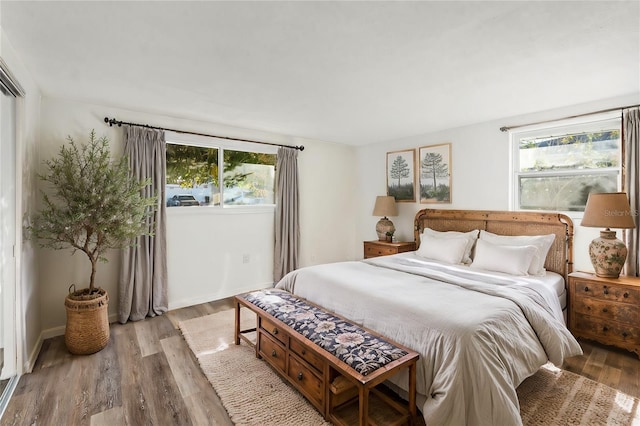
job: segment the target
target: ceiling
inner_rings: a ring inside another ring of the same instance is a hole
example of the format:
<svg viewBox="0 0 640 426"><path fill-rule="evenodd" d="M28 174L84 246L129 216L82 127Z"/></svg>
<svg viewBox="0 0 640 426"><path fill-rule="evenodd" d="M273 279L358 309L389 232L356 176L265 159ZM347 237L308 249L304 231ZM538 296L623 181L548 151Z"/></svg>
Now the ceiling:
<svg viewBox="0 0 640 426"><path fill-rule="evenodd" d="M518 1L316 2L110 1L59 2L1 1L0 8L1 27L45 96L70 99L171 116L353 145L362 145L640 92L640 1Z"/></svg>

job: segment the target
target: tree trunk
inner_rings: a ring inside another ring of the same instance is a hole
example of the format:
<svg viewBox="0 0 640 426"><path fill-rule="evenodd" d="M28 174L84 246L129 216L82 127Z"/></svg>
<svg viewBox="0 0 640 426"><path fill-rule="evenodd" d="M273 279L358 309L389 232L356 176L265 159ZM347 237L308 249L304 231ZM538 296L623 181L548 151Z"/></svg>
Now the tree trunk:
<svg viewBox="0 0 640 426"><path fill-rule="evenodd" d="M92 269L91 271L90 280L89 286L90 294L93 292L94 288L94 284L96 272L96 267L97 259L90 257Z"/></svg>

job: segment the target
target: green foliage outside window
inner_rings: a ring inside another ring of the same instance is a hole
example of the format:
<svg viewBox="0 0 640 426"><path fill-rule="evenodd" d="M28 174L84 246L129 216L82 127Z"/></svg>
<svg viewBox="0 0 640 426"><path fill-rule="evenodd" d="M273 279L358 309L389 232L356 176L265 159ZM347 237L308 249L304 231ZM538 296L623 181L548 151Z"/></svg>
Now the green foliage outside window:
<svg viewBox="0 0 640 426"><path fill-rule="evenodd" d="M611 120L598 125L594 124L579 125L570 125L565 128L549 129L546 135L539 129L516 136L515 179L517 186L517 208L532 210L571 211L583 211L589 194L595 192L616 192L619 188L621 153L621 133L618 120ZM561 133L564 129L563 136L553 136L552 132ZM595 131L587 131L588 127Z"/></svg>

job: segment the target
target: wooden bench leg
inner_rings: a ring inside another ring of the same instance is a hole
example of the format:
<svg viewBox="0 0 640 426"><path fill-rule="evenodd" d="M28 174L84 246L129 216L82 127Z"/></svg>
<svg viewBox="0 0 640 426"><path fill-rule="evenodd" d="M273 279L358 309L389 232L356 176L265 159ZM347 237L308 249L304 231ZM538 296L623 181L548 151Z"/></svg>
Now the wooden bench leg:
<svg viewBox="0 0 640 426"><path fill-rule="evenodd" d="M417 424L417 418L416 395L416 363L414 362L409 365L409 402L410 424L415 425Z"/></svg>
<svg viewBox="0 0 640 426"><path fill-rule="evenodd" d="M359 386L359 422L360 426L368 426L368 416L369 408L368 410L369 400L369 388L365 386Z"/></svg>

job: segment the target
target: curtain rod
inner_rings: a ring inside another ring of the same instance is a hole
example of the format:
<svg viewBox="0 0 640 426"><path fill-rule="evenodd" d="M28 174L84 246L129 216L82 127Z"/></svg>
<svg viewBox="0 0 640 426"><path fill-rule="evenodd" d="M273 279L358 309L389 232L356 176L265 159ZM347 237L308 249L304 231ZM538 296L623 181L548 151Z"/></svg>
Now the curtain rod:
<svg viewBox="0 0 640 426"><path fill-rule="evenodd" d="M213 135L209 134L187 131L161 127L135 123L120 121L114 118L110 119L106 116L103 121L111 127L116 125L120 128L123 124L125 125L141 127L152 129L170 131L177 133L217 138L235 141L255 143L288 148L304 151L304 146L294 146L282 144L260 141L250 140L230 137Z"/></svg>
<svg viewBox="0 0 640 426"><path fill-rule="evenodd" d="M629 108L639 107L639 104L627 106L605 109L593 112L580 114L551 120L548 120L531 123L519 125L511 126L506 126L500 127L500 131L505 132L514 129L527 126L547 123L557 121L576 118L581 117L614 111L619 110L623 110Z"/></svg>

